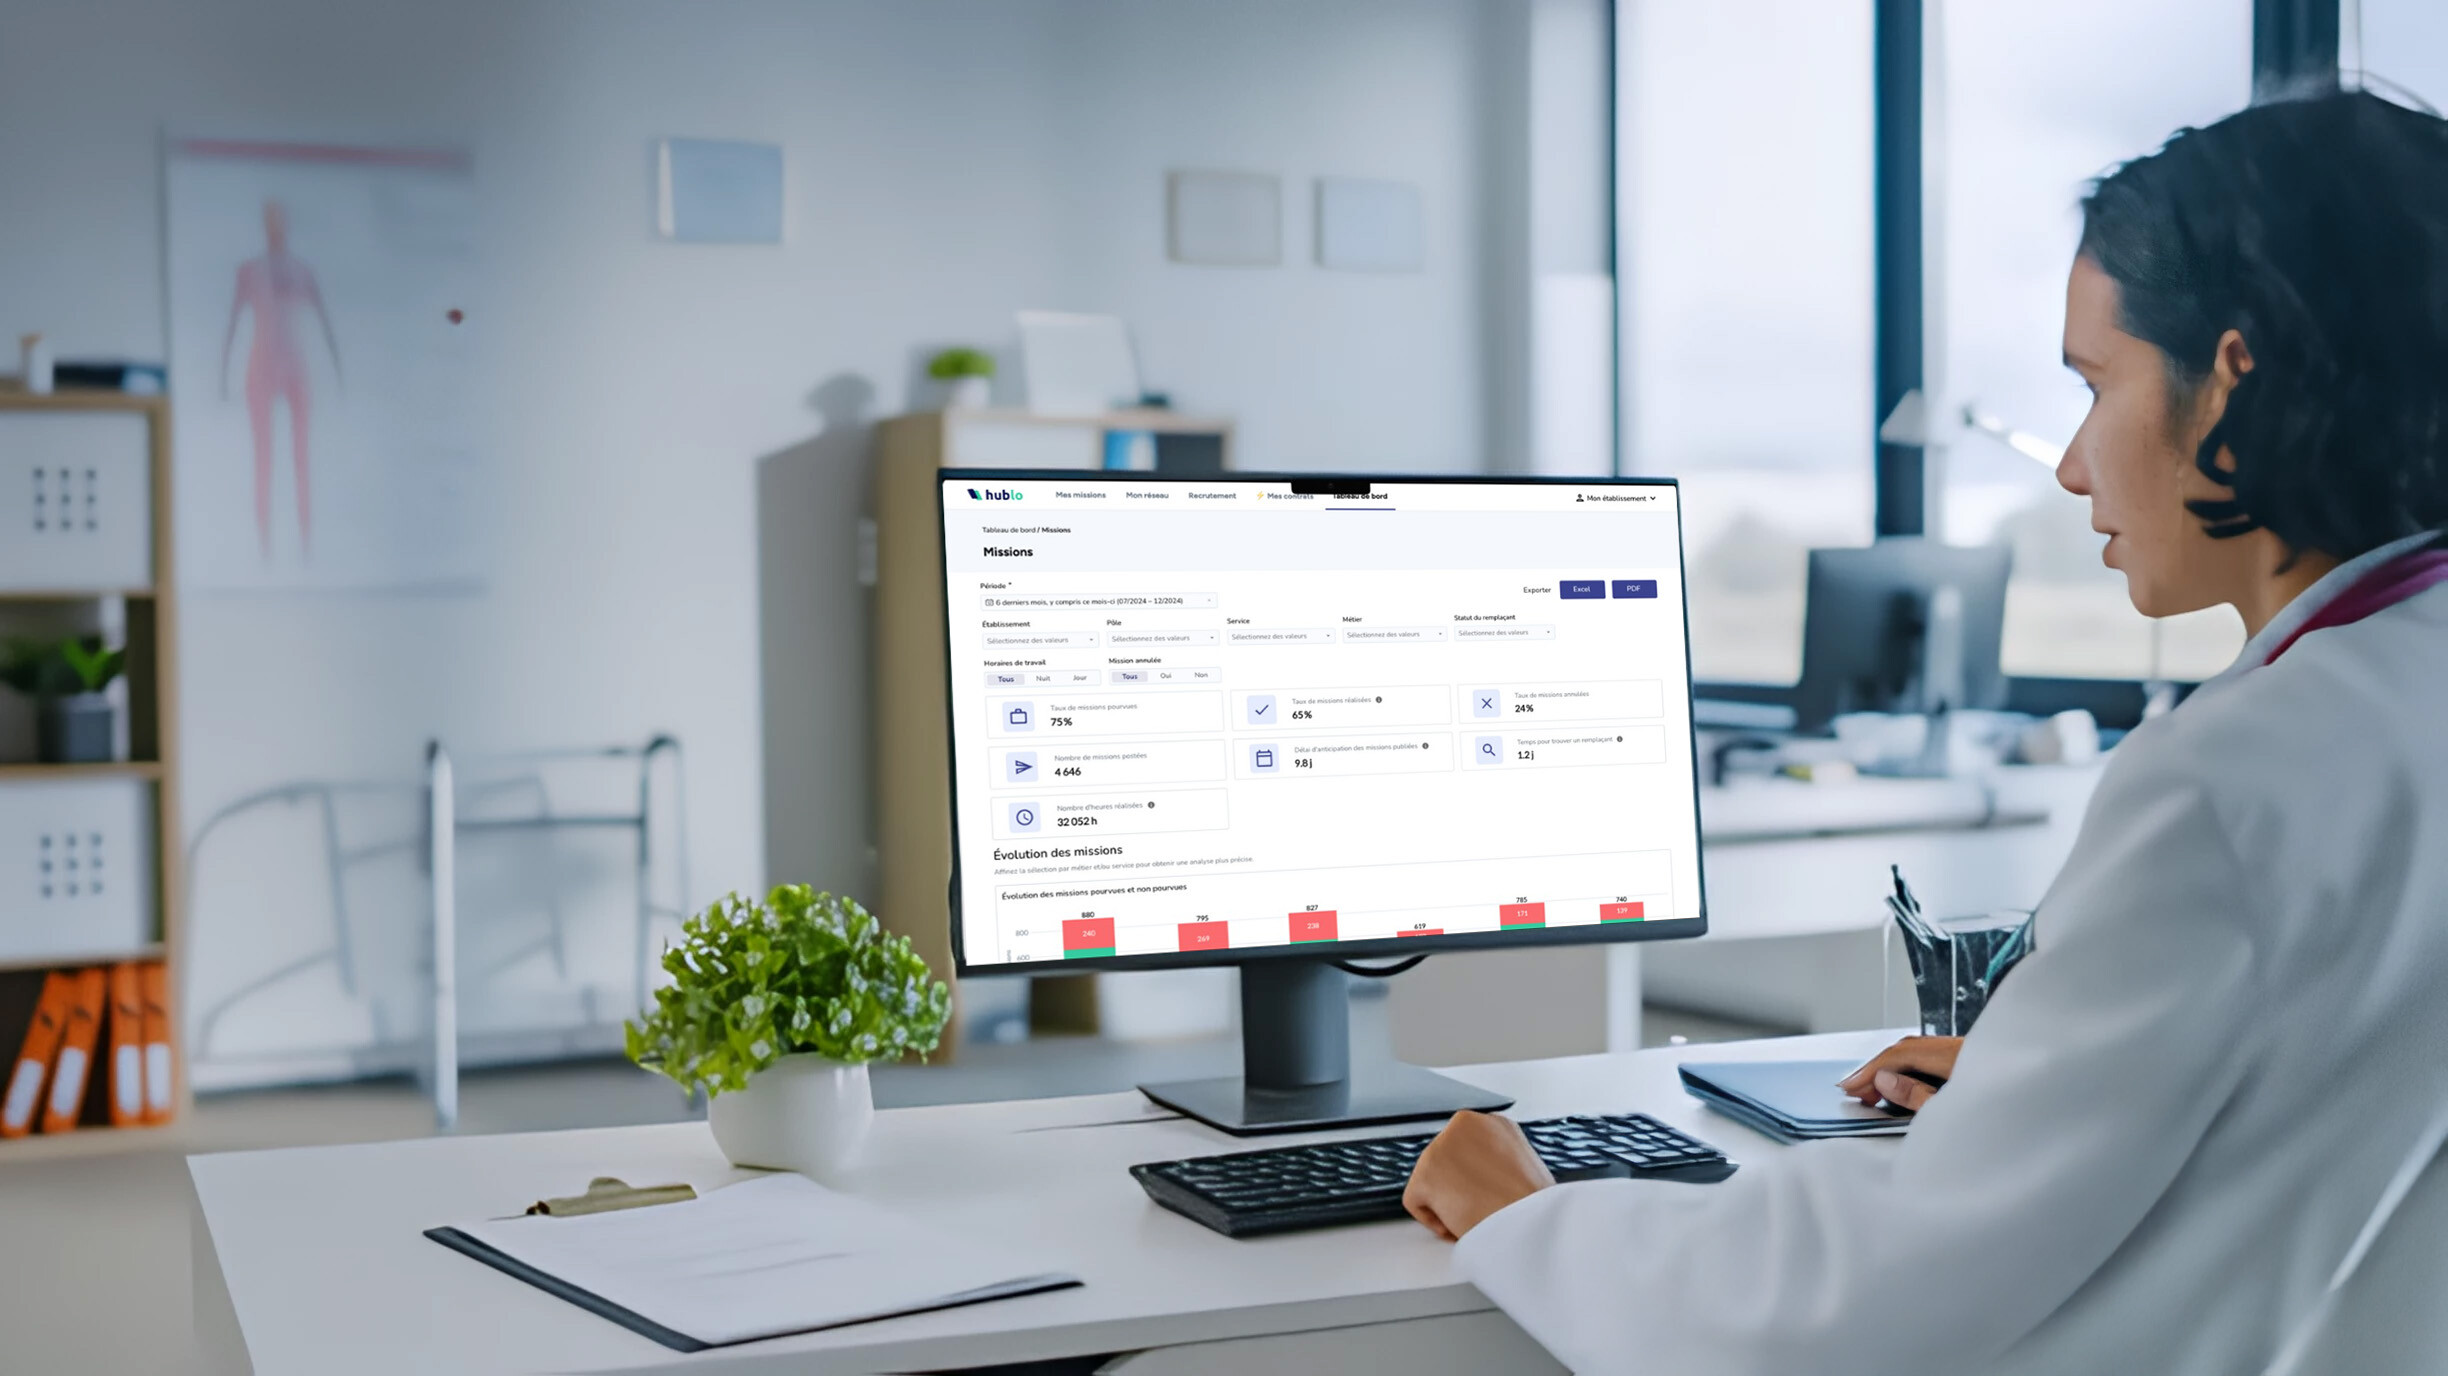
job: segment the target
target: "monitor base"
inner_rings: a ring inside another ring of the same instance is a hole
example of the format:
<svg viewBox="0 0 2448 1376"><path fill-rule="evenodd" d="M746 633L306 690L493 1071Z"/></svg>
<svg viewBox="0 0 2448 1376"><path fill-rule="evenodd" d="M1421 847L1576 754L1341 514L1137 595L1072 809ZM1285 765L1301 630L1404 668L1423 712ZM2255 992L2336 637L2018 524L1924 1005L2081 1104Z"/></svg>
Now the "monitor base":
<svg viewBox="0 0 2448 1376"><path fill-rule="evenodd" d="M1305 1131L1446 1117L1463 1110L1493 1111L1511 1107L1512 1099L1384 1056L1364 1056L1356 1066L1349 1047L1348 977L1331 961L1284 957L1249 961L1239 968L1244 1074L1138 1086L1152 1100L1236 1136Z"/></svg>
<svg viewBox="0 0 2448 1376"><path fill-rule="evenodd" d="M1499 1111L1512 1106L1513 1099L1424 1069L1397 1062L1384 1062L1332 1083L1294 1087L1252 1086L1239 1076L1140 1085L1140 1091L1152 1100L1235 1136L1308 1131L1446 1117L1461 1111Z"/></svg>

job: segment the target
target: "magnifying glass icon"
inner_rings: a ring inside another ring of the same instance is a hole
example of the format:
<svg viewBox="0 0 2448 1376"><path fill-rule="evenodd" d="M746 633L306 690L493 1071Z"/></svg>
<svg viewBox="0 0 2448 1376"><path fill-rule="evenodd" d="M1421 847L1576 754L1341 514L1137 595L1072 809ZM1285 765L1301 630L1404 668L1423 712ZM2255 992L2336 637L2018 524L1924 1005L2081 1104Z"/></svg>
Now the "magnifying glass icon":
<svg viewBox="0 0 2448 1376"><path fill-rule="evenodd" d="M1483 741L1480 745L1480 750L1482 754L1492 759L1497 758L1497 751L1493 742Z"/></svg>

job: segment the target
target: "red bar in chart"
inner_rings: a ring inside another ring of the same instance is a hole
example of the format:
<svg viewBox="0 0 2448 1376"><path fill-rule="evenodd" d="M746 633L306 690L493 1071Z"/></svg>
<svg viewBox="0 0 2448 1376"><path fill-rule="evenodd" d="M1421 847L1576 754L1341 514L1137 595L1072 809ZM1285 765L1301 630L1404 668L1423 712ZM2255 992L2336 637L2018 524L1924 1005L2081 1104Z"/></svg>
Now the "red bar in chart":
<svg viewBox="0 0 2448 1376"><path fill-rule="evenodd" d="M1221 921L1182 923L1178 927L1178 950L1185 952L1219 950L1229 948L1228 923Z"/></svg>
<svg viewBox="0 0 2448 1376"><path fill-rule="evenodd" d="M1062 925L1064 956L1070 958L1112 956L1115 952L1115 919L1110 916L1063 920Z"/></svg>
<svg viewBox="0 0 2448 1376"><path fill-rule="evenodd" d="M1338 936L1337 913L1333 910L1295 912L1289 914L1290 940L1294 942L1336 940Z"/></svg>
<svg viewBox="0 0 2448 1376"><path fill-rule="evenodd" d="M1392 935L1403 938L1441 936L1445 932L1440 928L1415 928L1397 931Z"/></svg>
<svg viewBox="0 0 2448 1376"><path fill-rule="evenodd" d="M1500 908L1500 926L1505 928L1542 926L1546 923L1544 902L1504 904Z"/></svg>
<svg viewBox="0 0 2448 1376"><path fill-rule="evenodd" d="M1644 920L1644 903L1639 901L1601 903L1599 909L1601 923Z"/></svg>

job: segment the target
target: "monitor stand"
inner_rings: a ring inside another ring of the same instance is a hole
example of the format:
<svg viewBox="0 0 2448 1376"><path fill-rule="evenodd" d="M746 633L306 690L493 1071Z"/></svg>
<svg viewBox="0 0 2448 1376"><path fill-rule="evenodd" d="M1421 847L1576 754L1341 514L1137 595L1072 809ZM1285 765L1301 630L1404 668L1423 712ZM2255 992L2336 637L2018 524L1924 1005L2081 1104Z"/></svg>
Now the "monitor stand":
<svg viewBox="0 0 2448 1376"><path fill-rule="evenodd" d="M1327 961L1292 958L1251 960L1239 966L1244 1075L1138 1086L1150 1099L1233 1135L1246 1136L1446 1117L1463 1110L1496 1111L1512 1106L1512 1099L1415 1066L1371 1057L1355 1069L1350 1052L1348 975Z"/></svg>

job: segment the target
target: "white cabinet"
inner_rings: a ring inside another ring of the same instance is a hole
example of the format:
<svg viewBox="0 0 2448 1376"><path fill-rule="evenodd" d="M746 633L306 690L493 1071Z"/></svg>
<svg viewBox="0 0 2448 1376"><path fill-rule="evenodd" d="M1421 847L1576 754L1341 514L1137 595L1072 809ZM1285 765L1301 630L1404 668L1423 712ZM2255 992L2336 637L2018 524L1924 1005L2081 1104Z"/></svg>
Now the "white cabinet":
<svg viewBox="0 0 2448 1376"><path fill-rule="evenodd" d="M873 509L877 532L874 640L874 723L876 759L891 762L875 779L881 918L947 979L953 976L948 898L951 863L944 584L936 473L942 468L1097 468L1110 434L1150 434L1158 472L1193 475L1229 468L1232 423L1147 410L1077 418L1051 418L1010 411L969 410L905 415L878 425ZM1214 1020L1213 987L1138 975L1150 1017L1130 1022L1167 1031ZM1033 997L1033 1023L1079 1031L1097 1031L1098 1021L1088 981L1063 980L1060 987L1074 991L1067 1005L1043 985ZM1147 1006L1185 997L1200 1008L1156 1010ZM790 771L796 762L769 758L768 771ZM942 1054L956 1051L956 1031Z"/></svg>
<svg viewBox="0 0 2448 1376"><path fill-rule="evenodd" d="M153 584L152 497L146 416L131 412L26 412L0 412L0 587L19 590L129 590Z"/></svg>
<svg viewBox="0 0 2448 1376"><path fill-rule="evenodd" d="M157 883L150 783L134 777L11 783L0 791L0 963L19 965L46 958L82 959L130 955L156 940L155 898Z"/></svg>

